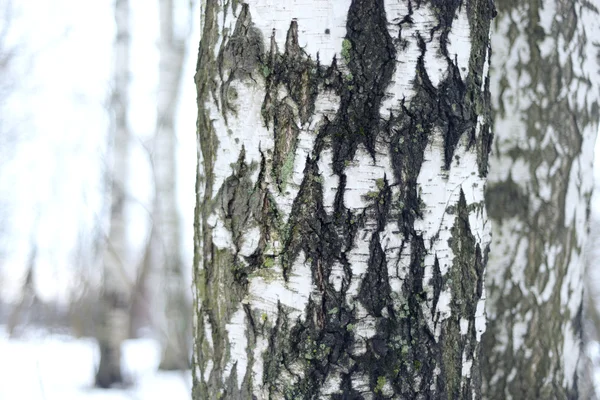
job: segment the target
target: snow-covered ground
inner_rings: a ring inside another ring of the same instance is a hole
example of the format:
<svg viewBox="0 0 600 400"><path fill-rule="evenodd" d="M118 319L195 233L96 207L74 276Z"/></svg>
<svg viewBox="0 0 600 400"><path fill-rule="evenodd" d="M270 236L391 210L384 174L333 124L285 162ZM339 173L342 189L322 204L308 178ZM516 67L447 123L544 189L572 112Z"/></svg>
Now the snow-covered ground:
<svg viewBox="0 0 600 400"><path fill-rule="evenodd" d="M131 384L128 388L104 390L93 388L95 368L99 359L99 352L95 341L89 338L77 339L68 335L52 333L42 330L30 330L19 339L9 339L3 326L0 326L0 374L3 378L0 384L0 399L5 400L130 400L134 399L147 400L177 400L190 399L191 387L191 371L177 372L166 372L158 371L159 355L159 346L156 341L149 339L128 340L124 343L123 354L123 369Z"/></svg>

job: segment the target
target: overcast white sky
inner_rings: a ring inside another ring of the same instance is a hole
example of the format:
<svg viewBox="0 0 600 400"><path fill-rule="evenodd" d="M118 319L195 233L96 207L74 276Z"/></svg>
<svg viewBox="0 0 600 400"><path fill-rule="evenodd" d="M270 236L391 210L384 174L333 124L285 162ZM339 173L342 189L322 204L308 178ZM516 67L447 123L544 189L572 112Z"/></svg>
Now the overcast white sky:
<svg viewBox="0 0 600 400"><path fill-rule="evenodd" d="M13 0L8 42L18 50L18 56L11 68L11 78L15 83L16 90L3 105L1 117L11 126L19 141L9 160L0 160L0 197L9 199L9 239L3 243L8 251L0 260L1 275L0 292L5 300L15 299L25 270L31 239L36 240L39 246L35 282L42 298L65 298L69 286L76 283L72 253L80 232L91 235L102 216L102 174L108 119L105 107L109 95L114 34L113 1L41 0ZM152 190L149 176L148 157L144 147L153 132L155 121L155 95L158 72L157 38L159 21L156 1L131 0L132 43L131 50L130 123L135 136L131 164L133 169L131 187L132 263L137 259L147 231L147 212ZM180 198L184 220L185 250L191 265L192 231L196 148L195 143L195 90L193 82L198 35L196 26L190 37L190 46L182 90L181 109L178 117ZM187 22L184 18L182 28L188 30ZM185 6L189 4L188 0L180 2ZM0 18L7 14L0 10Z"/></svg>

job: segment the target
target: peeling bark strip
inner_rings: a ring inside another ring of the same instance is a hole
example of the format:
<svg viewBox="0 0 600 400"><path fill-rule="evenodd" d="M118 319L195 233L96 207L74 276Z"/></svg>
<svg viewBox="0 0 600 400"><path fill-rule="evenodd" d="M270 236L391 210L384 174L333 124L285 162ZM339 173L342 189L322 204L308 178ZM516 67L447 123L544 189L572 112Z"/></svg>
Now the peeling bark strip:
<svg viewBox="0 0 600 400"><path fill-rule="evenodd" d="M466 399L480 398L480 339L484 328L483 277L490 239L483 194L490 142L488 81L489 25L494 10L490 0L456 1L342 0L310 0L290 2L208 0L205 6L197 72L199 162L195 232L195 303L194 399L357 399L412 398Z"/></svg>
<svg viewBox="0 0 600 400"><path fill-rule="evenodd" d="M599 109L598 45L596 39L600 34L597 9L587 1L567 0L532 1L498 1L499 13L492 37L493 49L491 83L494 98L496 139L494 155L490 160L490 176L486 200L493 227L493 243L487 275L489 326L484 338L484 395L491 399L579 399L577 372L581 349L581 325L583 254L588 229L589 205L593 181L592 167L594 143L598 127Z"/></svg>

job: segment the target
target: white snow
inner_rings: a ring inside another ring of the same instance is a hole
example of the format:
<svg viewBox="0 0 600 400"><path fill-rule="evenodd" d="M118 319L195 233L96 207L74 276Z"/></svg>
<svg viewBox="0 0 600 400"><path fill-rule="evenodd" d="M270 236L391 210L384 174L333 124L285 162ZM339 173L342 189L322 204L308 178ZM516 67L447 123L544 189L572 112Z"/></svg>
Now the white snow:
<svg viewBox="0 0 600 400"><path fill-rule="evenodd" d="M38 330L28 331L22 339L8 339L4 326L0 326L0 373L4 378L0 387L0 399L51 400L129 400L133 398L148 400L158 399L181 400L190 398L191 388L191 372L158 372L157 368L160 360L160 347L159 342L149 339L126 340L123 346L122 366L126 379L131 380L132 385L126 388L105 390L93 388L95 371L99 358L99 352L95 340L89 338L77 339L71 336L62 334L52 334Z"/></svg>

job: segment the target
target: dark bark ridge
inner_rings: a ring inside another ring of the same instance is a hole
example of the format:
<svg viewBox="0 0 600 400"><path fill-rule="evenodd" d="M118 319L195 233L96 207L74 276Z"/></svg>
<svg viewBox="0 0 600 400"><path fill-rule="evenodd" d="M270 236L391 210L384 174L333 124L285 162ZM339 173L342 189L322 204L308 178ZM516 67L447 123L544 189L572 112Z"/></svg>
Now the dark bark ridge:
<svg viewBox="0 0 600 400"><path fill-rule="evenodd" d="M269 337L262 385L267 386L270 399L321 399L324 384L333 373L341 377L339 389L332 399L397 398L471 399L479 397L478 349L474 320L476 305L481 296L487 247L482 250L471 233L468 216L474 205L467 205L463 192L453 211L458 215L451 244L456 259L443 277L438 262L429 282L424 278L424 260L428 252L421 233L415 230L415 221L422 217L422 202L418 193L417 180L427 146L437 128L444 137L445 170L452 166L455 149L463 136L478 151L479 175L485 175L491 134L488 123L475 135L478 115L488 120L489 97L481 91L488 41L489 22L494 11L490 1L409 1L409 14L400 24L412 24L413 9L430 5L436 12L442 54L450 61L444 80L435 88L426 73L424 57L434 32L419 32L420 55L413 81L414 96L386 119L380 117L380 106L392 77L403 37L391 38L382 0L354 0L349 9L342 59L325 66L309 57L298 44L298 22L291 21L285 48L281 54L273 38L269 51L263 51L261 35L253 26L248 5L242 3L234 33L216 32L216 2L208 1L196 80L198 91L198 135L204 162L204 197L198 199L195 227L195 280L198 315L194 359L194 399L252 399L253 346L257 337ZM304 319L290 320L287 308L280 303L278 320L268 324L259 312L246 306L249 362L243 383L237 381L234 373L223 383L227 344L226 323L242 301L254 274L267 274L273 263L281 263L286 280L300 251L305 254L316 288L309 300ZM237 111L226 103L232 79L265 79L266 94L262 107L263 123L273 131L275 146L272 152L264 151L260 165L248 164L243 150L232 173L212 200L212 165L218 138L204 108L205 101L215 101L224 116ZM341 103L334 118L325 120L318 129L314 147L307 159L302 182L288 221L284 221L273 199L273 190L284 192L294 158L300 126L314 114L316 96L324 90L338 94ZM369 194L369 205L362 212L345 208L344 194L349 178L345 172L362 145L375 161L382 152L391 153L393 170L377 183L377 191ZM410 251L411 259L400 294L391 292L386 256L379 237L388 222L395 221L403 241L401 252ZM259 224L261 233L260 245L252 256L242 258L236 249L218 250L212 243L211 229L206 220L217 209L236 243L248 225ZM472 33L469 72L464 81L447 53L446 42L454 17L461 7L467 7ZM370 227L368 269L360 284L357 300L346 294L354 276L347 254L354 248L359 230ZM332 213L325 212L319 159L324 149L333 150L333 170L340 180ZM440 315L428 316L423 310L436 306L441 291L451 288L451 316L441 321L441 339L437 342L430 326L437 326ZM375 320L376 334L365 342L356 332L358 302ZM345 275L339 292L329 280L334 264L342 264ZM215 60L213 51L218 34L230 37ZM266 249L275 237L284 243L281 254L273 254ZM464 356L474 361L469 378L462 374ZM210 323L213 345L209 351L205 334L205 320ZM460 334L460 318L469 319L468 334ZM367 377L368 387L354 387L355 377ZM276 94L279 87L285 88L289 96L281 101ZM210 359L213 363L208 380L203 379ZM249 176L258 169L260 178L253 184ZM274 187L267 184L268 173L273 175ZM354 350L364 344L366 352ZM292 384L282 375L293 376ZM227 287L225 295L216 287Z"/></svg>

